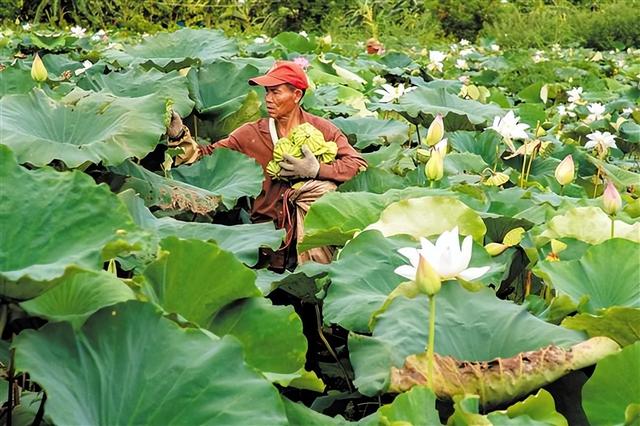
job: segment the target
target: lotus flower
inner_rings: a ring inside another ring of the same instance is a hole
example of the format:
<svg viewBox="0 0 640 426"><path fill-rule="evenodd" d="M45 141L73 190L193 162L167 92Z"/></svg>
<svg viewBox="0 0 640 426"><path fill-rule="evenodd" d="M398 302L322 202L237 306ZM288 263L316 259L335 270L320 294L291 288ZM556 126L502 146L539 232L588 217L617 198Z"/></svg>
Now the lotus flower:
<svg viewBox="0 0 640 426"><path fill-rule="evenodd" d="M416 273L415 282L419 291L430 296L437 294L441 288L441 279L437 273L424 257L419 255L419 259Z"/></svg>
<svg viewBox="0 0 640 426"><path fill-rule="evenodd" d="M46 68L43 62L36 52L32 65L31 70L31 75L32 79L38 82L42 82L46 81L48 77L48 73Z"/></svg>
<svg viewBox="0 0 640 426"><path fill-rule="evenodd" d="M583 90L581 86L576 88L575 87L568 91L567 90L568 100L571 103L576 103L580 101Z"/></svg>
<svg viewBox="0 0 640 426"><path fill-rule="evenodd" d="M405 89L404 84L400 83L397 87L395 87L389 84L383 84L381 89L375 90L375 93L382 95L382 98L378 102L385 103L393 102L398 99L405 94L414 89L413 87Z"/></svg>
<svg viewBox="0 0 640 426"><path fill-rule="evenodd" d="M293 62L300 66L303 70L307 70L310 64L308 60L304 57L303 56L299 56L294 59Z"/></svg>
<svg viewBox="0 0 640 426"><path fill-rule="evenodd" d="M602 198L603 206L603 210L608 214L613 216L619 211L622 205L621 197L617 190L611 181L609 180L603 194Z"/></svg>
<svg viewBox="0 0 640 426"><path fill-rule="evenodd" d="M472 249L472 236L467 236L460 247L458 228L457 226L450 231L446 231L437 238L435 245L425 238L420 238L422 248L418 249L409 247L399 249L398 252L409 260L410 265L403 265L395 269L395 273L408 279L415 281L421 256L425 259L443 281L459 278L469 281L479 278L489 270L489 266L468 268L471 259Z"/></svg>
<svg viewBox="0 0 640 426"><path fill-rule="evenodd" d="M585 149L592 149L597 147L600 151L604 152L609 148L617 148L615 141L615 136L608 132L595 131L586 137L590 140L584 145Z"/></svg>
<svg viewBox="0 0 640 426"><path fill-rule="evenodd" d="M568 184L572 182L574 178L575 170L575 166L571 155L567 155L561 162L557 167L555 171L555 177L559 184L563 186Z"/></svg>
<svg viewBox="0 0 640 426"><path fill-rule="evenodd" d="M586 119L587 122L591 122L602 119L604 118L605 110L605 106L599 103L594 103L589 105L588 104L587 108L590 113Z"/></svg>
<svg viewBox="0 0 640 426"><path fill-rule="evenodd" d="M429 51L429 58L430 62L427 66L427 69L433 72L436 70L442 73L443 69L443 62L446 58L446 54L440 51Z"/></svg>
<svg viewBox="0 0 640 426"><path fill-rule="evenodd" d="M86 29L79 26L74 26L70 28L70 30L71 34L79 38L84 37L86 32Z"/></svg>
<svg viewBox="0 0 640 426"><path fill-rule="evenodd" d="M489 128L494 130L501 135L511 150L516 151L511 141L514 139L527 139L528 136L524 129L529 128L529 125L524 123L518 123L520 118L514 115L513 111L509 111L505 116L501 118L498 116L495 117L493 123Z"/></svg>

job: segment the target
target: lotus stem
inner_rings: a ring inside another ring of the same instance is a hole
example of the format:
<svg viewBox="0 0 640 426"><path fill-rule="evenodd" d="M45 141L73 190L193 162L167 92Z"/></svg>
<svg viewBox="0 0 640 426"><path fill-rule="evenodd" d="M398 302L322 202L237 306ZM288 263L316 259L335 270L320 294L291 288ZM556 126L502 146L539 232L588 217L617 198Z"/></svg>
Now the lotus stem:
<svg viewBox="0 0 640 426"><path fill-rule="evenodd" d="M496 172L499 158L499 149L500 145L498 144L496 147L496 157L493 169L494 174Z"/></svg>
<svg viewBox="0 0 640 426"><path fill-rule="evenodd" d="M521 170L520 183L521 188L524 188L525 179L524 178L525 171L527 160L527 151L526 149L527 145L527 141L525 138L524 145L523 162Z"/></svg>
<svg viewBox="0 0 640 426"><path fill-rule="evenodd" d="M428 385L430 389L434 390L434 353L435 331L436 306L435 302L436 294L429 296L430 307L429 310L429 330L427 350L428 364Z"/></svg>
<svg viewBox="0 0 640 426"><path fill-rule="evenodd" d="M536 150L534 150L529 158L529 164L528 162L527 170L525 176L525 183L529 182L528 181L528 178L530 174L532 164L535 159L536 154Z"/></svg>
<svg viewBox="0 0 640 426"><path fill-rule="evenodd" d="M615 219L614 216L610 216L611 221L610 232L611 238L614 238L615 223Z"/></svg>
<svg viewBox="0 0 640 426"><path fill-rule="evenodd" d="M560 194L558 195L563 196L564 194L565 185L561 185Z"/></svg>
<svg viewBox="0 0 640 426"><path fill-rule="evenodd" d="M596 198L597 193L597 189L599 185L600 173L600 168L598 168L597 171L595 183L594 188L593 198Z"/></svg>
<svg viewBox="0 0 640 426"><path fill-rule="evenodd" d="M435 188L435 184L437 182L434 180L430 180L429 187L431 188Z"/></svg>
<svg viewBox="0 0 640 426"><path fill-rule="evenodd" d="M418 142L418 146L420 146L422 145L420 133L419 129L419 125L417 124L415 124L417 135Z"/></svg>

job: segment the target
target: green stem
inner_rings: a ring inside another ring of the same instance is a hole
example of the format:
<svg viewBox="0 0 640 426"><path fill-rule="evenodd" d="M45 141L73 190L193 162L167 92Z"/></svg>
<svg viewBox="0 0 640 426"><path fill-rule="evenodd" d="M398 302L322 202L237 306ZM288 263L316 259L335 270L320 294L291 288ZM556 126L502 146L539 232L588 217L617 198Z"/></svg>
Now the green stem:
<svg viewBox="0 0 640 426"><path fill-rule="evenodd" d="M422 145L419 126L418 124L415 124L417 135L418 142L418 146L420 146Z"/></svg>
<svg viewBox="0 0 640 426"><path fill-rule="evenodd" d="M599 185L600 173L600 168L598 168L595 182L594 189L593 198L596 198L598 185Z"/></svg>
<svg viewBox="0 0 640 426"><path fill-rule="evenodd" d="M427 351L428 365L428 384L431 389L434 390L434 353L435 331L436 306L435 302L436 294L429 296L430 307L429 310L429 330Z"/></svg>
<svg viewBox="0 0 640 426"><path fill-rule="evenodd" d="M436 181L432 180L430 180L429 185L430 188L435 188L435 185Z"/></svg>
<svg viewBox="0 0 640 426"><path fill-rule="evenodd" d="M525 184L528 183L528 178L530 174L532 164L536 156L536 151L534 150L529 158L529 162L528 164L526 173L525 178Z"/></svg>
<svg viewBox="0 0 640 426"><path fill-rule="evenodd" d="M563 196L565 187L564 185L561 185L560 196Z"/></svg>
<svg viewBox="0 0 640 426"><path fill-rule="evenodd" d="M525 138L524 145L523 162L521 170L520 183L521 188L524 188L524 181L525 183L524 176L526 167L527 159L527 153L526 148L527 144L527 140Z"/></svg>
<svg viewBox="0 0 640 426"><path fill-rule="evenodd" d="M495 173L497 169L499 158L499 151L500 145L499 143L496 147L496 156L495 163L493 168L493 172Z"/></svg>
<svg viewBox="0 0 640 426"><path fill-rule="evenodd" d="M614 216L612 216L610 217L611 221L611 225L610 230L611 238L614 238L614 231L615 223Z"/></svg>

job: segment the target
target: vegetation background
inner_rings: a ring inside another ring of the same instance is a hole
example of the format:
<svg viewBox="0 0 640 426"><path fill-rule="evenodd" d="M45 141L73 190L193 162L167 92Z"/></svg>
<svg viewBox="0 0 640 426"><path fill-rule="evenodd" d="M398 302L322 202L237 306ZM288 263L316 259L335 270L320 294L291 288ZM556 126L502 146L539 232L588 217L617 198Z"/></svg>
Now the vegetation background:
<svg viewBox="0 0 640 426"><path fill-rule="evenodd" d="M554 44L583 46L602 50L640 47L640 0L430 0L251 0L0 0L0 20L5 27L19 23L46 23L54 27L77 25L94 28L118 28L135 32L151 32L183 26L200 26L221 28L230 35L269 36L285 31L304 31L317 34L331 34L334 42L347 45L363 41L370 37L378 37L387 47L420 46L425 47L462 38L474 41L484 37L505 47L534 48Z"/></svg>

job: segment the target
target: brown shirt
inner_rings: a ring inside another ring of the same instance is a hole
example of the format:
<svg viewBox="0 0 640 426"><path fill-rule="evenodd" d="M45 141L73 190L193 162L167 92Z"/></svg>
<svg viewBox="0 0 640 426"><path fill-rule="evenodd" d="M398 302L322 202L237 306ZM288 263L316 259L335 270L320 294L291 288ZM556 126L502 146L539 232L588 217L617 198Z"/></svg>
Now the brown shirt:
<svg viewBox="0 0 640 426"><path fill-rule="evenodd" d="M257 121L245 124L234 131L227 138L201 149L204 153L209 154L216 148L228 148L245 154L255 159L262 167L265 178L261 192L253 204L251 218L255 222L274 220L279 224L284 213L283 206L284 192L291 187L292 182L272 179L266 172L266 167L273 154L273 145L270 134L267 117ZM317 179L333 181L339 183L347 181L356 175L361 168L366 168L367 163L358 152L354 150L343 133L333 124L328 120L302 111L303 122L309 123L322 132L326 141L334 141L338 147L336 159L330 164L321 163Z"/></svg>

